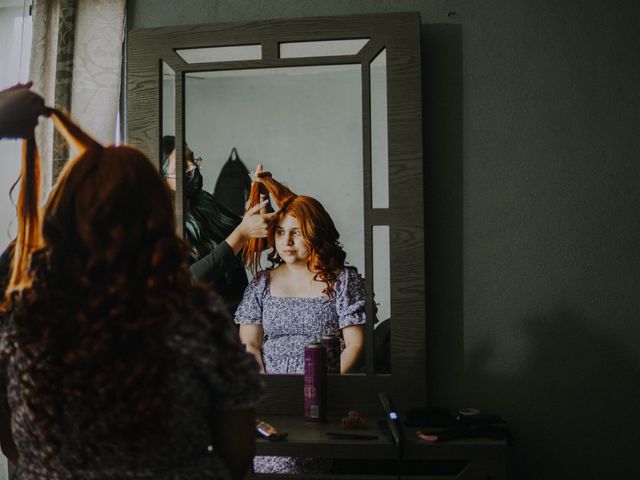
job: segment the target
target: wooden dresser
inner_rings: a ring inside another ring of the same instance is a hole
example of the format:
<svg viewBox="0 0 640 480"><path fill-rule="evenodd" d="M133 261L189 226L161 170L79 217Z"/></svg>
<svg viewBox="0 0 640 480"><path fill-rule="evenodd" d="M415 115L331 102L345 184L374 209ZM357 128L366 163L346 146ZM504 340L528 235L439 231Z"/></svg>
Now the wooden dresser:
<svg viewBox="0 0 640 480"><path fill-rule="evenodd" d="M365 479L370 480L397 479L399 471L401 479L436 479L483 480L506 479L506 461L507 443L505 439L495 440L479 438L430 443L416 437L417 428L404 427L405 443L403 458L398 462L395 445L385 431L381 429L375 421L365 429L349 430L342 429L338 418L330 418L327 424L306 424L302 418L297 416L279 416L273 415L262 418L289 436L285 440L272 442L259 438L257 442L257 455L270 455L325 458L334 459L334 472L315 475L298 475L294 478L321 479ZM361 440L349 439L333 439L328 436L329 432L353 433L376 436L376 439ZM256 479L269 478L291 478L293 476L250 474L248 478Z"/></svg>

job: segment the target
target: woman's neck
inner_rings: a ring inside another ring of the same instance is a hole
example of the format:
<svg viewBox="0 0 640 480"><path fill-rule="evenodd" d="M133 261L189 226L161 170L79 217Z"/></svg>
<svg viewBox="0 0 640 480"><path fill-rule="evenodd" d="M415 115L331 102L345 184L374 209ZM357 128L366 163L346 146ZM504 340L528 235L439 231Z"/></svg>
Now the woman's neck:
<svg viewBox="0 0 640 480"><path fill-rule="evenodd" d="M308 269L306 265L288 264L283 264L274 271L271 276L271 282L270 286L272 295L276 296L291 297L317 297L322 295L322 291L325 287L324 283L314 279L315 274Z"/></svg>
<svg viewBox="0 0 640 480"><path fill-rule="evenodd" d="M285 263L281 265L283 272L290 276L303 278L306 277L313 277L314 273L310 271L307 265L301 263L291 264Z"/></svg>

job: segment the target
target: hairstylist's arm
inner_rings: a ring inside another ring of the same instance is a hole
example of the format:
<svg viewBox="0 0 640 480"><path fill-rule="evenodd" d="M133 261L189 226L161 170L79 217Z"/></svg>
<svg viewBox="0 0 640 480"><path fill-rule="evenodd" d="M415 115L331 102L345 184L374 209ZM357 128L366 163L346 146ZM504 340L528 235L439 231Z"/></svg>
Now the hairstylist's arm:
<svg viewBox="0 0 640 480"><path fill-rule="evenodd" d="M29 138L33 136L33 131L38 122L39 115L49 115L49 111L45 106L43 98L29 89L33 83L29 82L23 85L19 84L6 90L0 91L0 138Z"/></svg>
<svg viewBox="0 0 640 480"><path fill-rule="evenodd" d="M266 237L268 224L273 218L273 214L269 214L257 213L260 207L260 204L247 211L241 222L227 238L208 254L195 262L189 267L192 274L195 279L202 282L211 282L215 283L221 280L230 272L243 266L238 266L238 261L236 256L243 247L248 239Z"/></svg>
<svg viewBox="0 0 640 480"><path fill-rule="evenodd" d="M239 335L241 343L245 345L246 351L254 356L258 364L261 373L265 373L265 370L261 350L263 338L263 327L259 324L241 324L239 327Z"/></svg>
<svg viewBox="0 0 640 480"><path fill-rule="evenodd" d="M217 412L214 417L213 447L230 470L232 479L237 480L243 479L249 467L251 460L255 453L255 419L254 410L245 410Z"/></svg>
<svg viewBox="0 0 640 480"><path fill-rule="evenodd" d="M351 325L342 329L345 347L341 354L340 361L340 373L349 373L356 365L361 355L364 344L364 325Z"/></svg>

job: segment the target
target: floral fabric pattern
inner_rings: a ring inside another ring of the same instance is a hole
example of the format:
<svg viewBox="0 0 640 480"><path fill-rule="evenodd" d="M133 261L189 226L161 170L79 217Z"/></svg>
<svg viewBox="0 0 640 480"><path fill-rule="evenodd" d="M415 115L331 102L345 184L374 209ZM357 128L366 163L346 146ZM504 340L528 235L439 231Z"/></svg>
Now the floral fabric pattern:
<svg viewBox="0 0 640 480"><path fill-rule="evenodd" d="M231 476L226 466L211 445L213 423L212 413L253 408L262 391L262 384L254 358L246 353L240 344L236 329L218 301L213 302L197 321L185 313L165 335L166 352L171 358L168 376L169 396L163 412L166 430L172 433L160 442L151 437L140 455L138 450L110 445L92 450L80 439L88 434L74 423L74 403L62 402L63 427L66 433L56 455L51 459L46 458L51 446L43 445L38 435L33 413L26 402L22 384L18 380L26 354L21 351L11 357L7 356L7 342L12 336L13 323L11 316L0 319L0 391L1 401L10 403L12 415L12 431L20 459L14 480L36 480L81 478L87 480L128 479L151 480L230 480ZM215 346L221 343L221 335L237 347L223 357ZM223 322L222 333L219 327L208 329L215 322ZM118 422L118 417L108 421Z"/></svg>
<svg viewBox="0 0 640 480"><path fill-rule="evenodd" d="M263 359L266 373L289 374L302 374L304 370L304 347L313 340L318 340L328 331L336 333L348 326L366 323L363 281L355 268L347 267L340 271L334 287L334 299L326 295L310 298L288 297L275 297L271 295L269 285L269 271L258 272L245 291L243 299L235 314L235 322L239 324L261 324L264 332L263 345Z"/></svg>
<svg viewBox="0 0 640 480"><path fill-rule="evenodd" d="M271 295L269 285L269 271L258 272L245 291L244 297L235 314L235 322L239 324L262 324L264 334L262 350L264 366L267 373L288 374L302 374L304 370L304 347L312 341L318 339L328 331L337 332L350 325L358 325L366 323L364 286L362 278L355 268L345 267L339 274L334 287L334 298L325 295L313 298L283 297L275 297ZM261 473L311 474L325 472L331 467L331 461L327 459L273 456L255 456L254 461L254 472Z"/></svg>

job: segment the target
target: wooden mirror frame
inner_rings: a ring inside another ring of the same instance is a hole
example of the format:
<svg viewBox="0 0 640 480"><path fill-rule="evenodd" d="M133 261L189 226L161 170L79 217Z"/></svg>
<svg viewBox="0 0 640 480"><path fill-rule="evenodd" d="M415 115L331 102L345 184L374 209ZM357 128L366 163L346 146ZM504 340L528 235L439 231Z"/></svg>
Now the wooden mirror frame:
<svg viewBox="0 0 640 480"><path fill-rule="evenodd" d="M176 146L184 143L184 85L186 72L342 64L362 64L364 209L366 314L369 319L373 318L373 263L372 226L388 225L390 230L391 374L374 374L373 322L368 321L365 350L366 374L329 376L329 414L342 414L354 407L364 413L379 413L378 392L389 391L399 409L426 404L425 274L424 262L420 39L420 17L417 12L333 17L299 18L265 21L152 28L133 30L128 34L127 83L127 142L141 150L160 164L160 147L162 127L162 63L169 65L175 72ZM372 208L369 64L384 48L386 56L389 208ZM266 375L267 395L258 408L260 414L303 414L303 375ZM358 54L326 57L279 58L279 43L370 38ZM258 60L230 61L210 63L186 63L175 51L182 49L245 45L262 44L262 58ZM183 232L182 174L184 170L182 150L177 149L176 215L179 234Z"/></svg>

